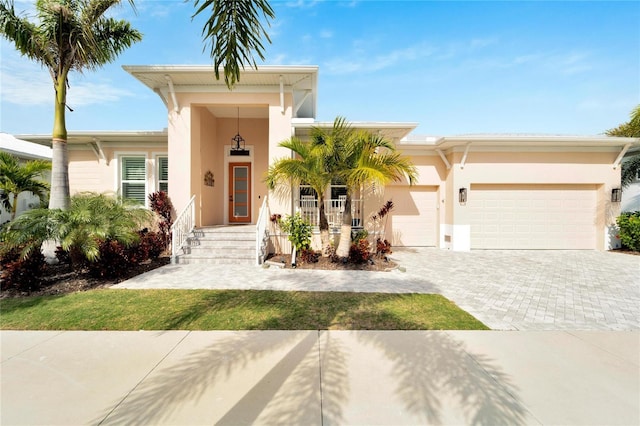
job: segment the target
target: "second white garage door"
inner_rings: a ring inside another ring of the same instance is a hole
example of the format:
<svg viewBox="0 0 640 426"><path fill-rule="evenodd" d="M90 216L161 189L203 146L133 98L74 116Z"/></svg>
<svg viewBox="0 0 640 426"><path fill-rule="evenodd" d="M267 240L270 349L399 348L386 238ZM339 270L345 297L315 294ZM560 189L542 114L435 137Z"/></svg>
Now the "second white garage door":
<svg viewBox="0 0 640 426"><path fill-rule="evenodd" d="M471 248L486 249L596 249L596 217L597 195L595 185L471 185L468 197L468 204L471 211Z"/></svg>
<svg viewBox="0 0 640 426"><path fill-rule="evenodd" d="M438 223L437 204L437 187L427 186L388 186L385 191L385 200L391 199L395 207L387 223L386 236L391 238L391 246L435 246L437 241L437 227Z"/></svg>

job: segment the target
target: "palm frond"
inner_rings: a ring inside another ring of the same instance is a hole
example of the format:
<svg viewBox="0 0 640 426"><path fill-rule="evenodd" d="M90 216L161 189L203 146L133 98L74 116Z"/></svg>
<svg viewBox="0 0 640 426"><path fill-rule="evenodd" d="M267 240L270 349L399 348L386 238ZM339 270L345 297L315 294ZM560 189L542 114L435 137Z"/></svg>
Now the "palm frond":
<svg viewBox="0 0 640 426"><path fill-rule="evenodd" d="M240 80L240 69L247 65L258 68L252 54L256 53L261 60L265 59L264 54L263 37L270 43L271 41L261 21L263 18L268 26L269 19L275 18L275 13L266 0L195 0L196 11L193 16L194 17L206 11L210 14L203 28L202 35L205 42L205 49L210 44L210 55L214 62L214 66L216 79L220 79L219 68L223 67L225 82L230 89Z"/></svg>

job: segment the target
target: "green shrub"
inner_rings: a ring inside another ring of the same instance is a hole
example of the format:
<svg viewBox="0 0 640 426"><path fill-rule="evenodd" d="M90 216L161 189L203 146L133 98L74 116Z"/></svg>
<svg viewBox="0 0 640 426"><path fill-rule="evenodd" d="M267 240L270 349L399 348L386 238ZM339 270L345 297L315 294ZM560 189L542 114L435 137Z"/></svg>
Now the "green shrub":
<svg viewBox="0 0 640 426"><path fill-rule="evenodd" d="M312 231L312 227L309 222L303 219L298 212L294 216L288 215L280 221L280 226L283 232L289 234L288 238L291 243L295 246L297 251L300 251L309 247L311 243Z"/></svg>
<svg viewBox="0 0 640 426"><path fill-rule="evenodd" d="M622 245L624 247L634 251L640 251L640 211L623 213L617 218L617 224L619 228L619 234Z"/></svg>

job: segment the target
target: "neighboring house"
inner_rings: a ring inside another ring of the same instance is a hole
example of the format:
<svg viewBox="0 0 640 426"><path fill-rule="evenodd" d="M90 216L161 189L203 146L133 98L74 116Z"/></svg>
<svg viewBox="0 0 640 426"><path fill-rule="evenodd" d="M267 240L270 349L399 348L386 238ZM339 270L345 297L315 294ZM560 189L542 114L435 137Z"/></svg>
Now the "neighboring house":
<svg viewBox="0 0 640 426"><path fill-rule="evenodd" d="M615 245L613 226L621 204L612 200L612 191L620 187L620 163L623 151L638 146L638 138L502 135L472 135L434 138L411 136L417 123L354 122L353 127L379 132L390 139L416 164L420 175L414 187L405 182L364 190L353 204L354 225L368 225L385 200L392 199L396 206L386 226L386 236L394 246L430 246L454 250L487 249L607 249ZM292 136L307 137L312 127L330 127L333 123L316 121L318 67L312 66L263 66L257 70L247 69L232 92L215 78L211 66L125 66L125 70L158 94L168 108L168 129L161 132L84 132L68 134L71 191L117 191L146 203L146 194L166 188L178 213L185 209L193 195L196 226L257 223L263 204L271 214L289 214L300 208L309 219L316 217L317 203L304 184L287 194L270 193L262 179L272 161L292 154L277 144ZM344 190L337 184L328 191L329 220L337 229ZM47 144L49 136L25 134L24 139Z"/></svg>
<svg viewBox="0 0 640 426"><path fill-rule="evenodd" d="M52 151L49 147L19 139L7 133L0 133L0 151L8 152L10 154L25 162L31 160L44 160L51 161L52 155ZM40 198L36 195L30 192L23 192L18 197L18 205L16 215L18 216L23 212L40 206ZM10 221L11 215L0 203L0 224ZM50 172L47 172L43 179L50 182Z"/></svg>
<svg viewBox="0 0 640 426"><path fill-rule="evenodd" d="M640 211L640 170L636 175L635 180L628 186L622 190L621 211L628 212ZM640 147L636 147L633 149L629 149L623 158L623 162L630 157L640 155Z"/></svg>

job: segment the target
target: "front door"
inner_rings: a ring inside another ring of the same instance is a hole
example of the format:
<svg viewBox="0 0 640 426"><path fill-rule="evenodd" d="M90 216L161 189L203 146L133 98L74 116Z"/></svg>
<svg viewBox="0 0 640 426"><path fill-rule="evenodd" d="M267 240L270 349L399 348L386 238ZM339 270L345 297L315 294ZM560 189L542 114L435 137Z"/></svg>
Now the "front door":
<svg viewBox="0 0 640 426"><path fill-rule="evenodd" d="M229 204L228 211L229 223L251 223L251 163L229 163Z"/></svg>

